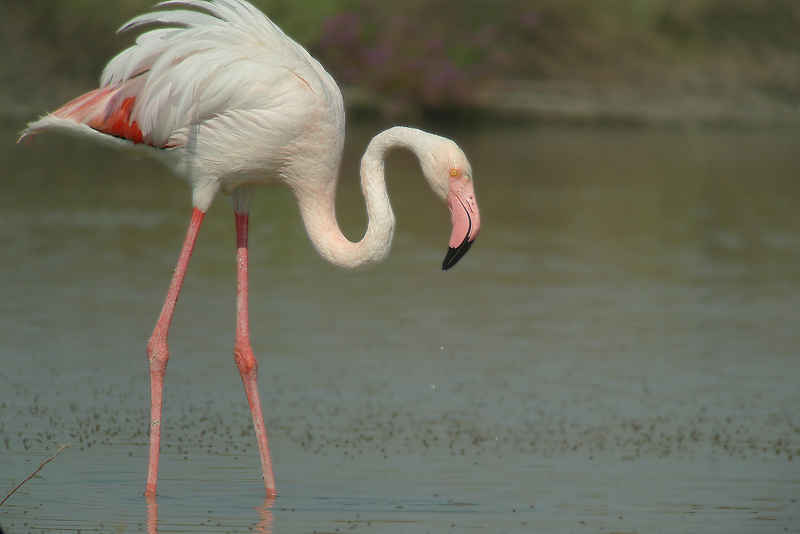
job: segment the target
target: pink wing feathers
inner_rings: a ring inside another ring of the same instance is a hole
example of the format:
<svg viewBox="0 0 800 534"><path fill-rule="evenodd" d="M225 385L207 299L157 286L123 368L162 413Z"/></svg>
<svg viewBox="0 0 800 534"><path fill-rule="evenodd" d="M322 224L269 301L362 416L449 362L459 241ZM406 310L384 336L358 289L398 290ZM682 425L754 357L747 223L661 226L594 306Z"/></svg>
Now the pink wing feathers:
<svg viewBox="0 0 800 534"><path fill-rule="evenodd" d="M56 118L69 119L103 133L131 141L136 144L145 143L157 146L144 138L143 134L136 121L131 119L131 115L136 99L138 91L143 85L143 80L139 78L131 78L125 82L97 89L78 98L60 108L52 113Z"/></svg>

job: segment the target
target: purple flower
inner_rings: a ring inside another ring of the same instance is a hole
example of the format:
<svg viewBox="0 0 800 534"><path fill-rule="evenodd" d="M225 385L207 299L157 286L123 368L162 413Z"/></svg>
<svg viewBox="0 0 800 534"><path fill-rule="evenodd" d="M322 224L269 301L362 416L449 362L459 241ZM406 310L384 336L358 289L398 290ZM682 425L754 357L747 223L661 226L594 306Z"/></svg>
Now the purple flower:
<svg viewBox="0 0 800 534"><path fill-rule="evenodd" d="M378 67L389 61L393 57L393 53L387 46L380 46L375 48L364 50L363 56L364 64L368 67Z"/></svg>
<svg viewBox="0 0 800 534"><path fill-rule="evenodd" d="M533 31L537 30L541 25L541 18L536 14L532 12L526 12L521 15L520 21L522 25L526 30Z"/></svg>

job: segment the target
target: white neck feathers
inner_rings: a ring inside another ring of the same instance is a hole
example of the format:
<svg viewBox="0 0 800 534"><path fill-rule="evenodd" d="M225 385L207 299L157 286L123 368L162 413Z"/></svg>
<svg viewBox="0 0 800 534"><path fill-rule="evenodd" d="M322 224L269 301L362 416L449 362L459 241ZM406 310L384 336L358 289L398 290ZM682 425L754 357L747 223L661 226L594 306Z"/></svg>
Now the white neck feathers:
<svg viewBox="0 0 800 534"><path fill-rule="evenodd" d="M361 268L381 261L389 252L394 231L395 219L390 204L385 184L384 161L388 152L394 148L401 147L411 150L424 162L425 152L423 148L428 137L435 137L419 130L403 127L394 127L379 134L372 139L362 159L361 166L361 183L366 202L368 227L363 238L355 243L348 240L339 229L335 214L335 196L336 180L334 176L327 191L295 191L306 229L314 245L323 257L337 266L354 269ZM334 174L339 170L333 169Z"/></svg>

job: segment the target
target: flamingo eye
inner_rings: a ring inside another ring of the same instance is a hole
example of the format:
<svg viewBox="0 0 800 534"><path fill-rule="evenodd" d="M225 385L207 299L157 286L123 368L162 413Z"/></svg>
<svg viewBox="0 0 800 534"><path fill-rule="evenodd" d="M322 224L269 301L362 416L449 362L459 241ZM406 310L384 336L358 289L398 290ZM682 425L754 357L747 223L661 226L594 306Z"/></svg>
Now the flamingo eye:
<svg viewBox="0 0 800 534"><path fill-rule="evenodd" d="M459 169L457 168L452 168L450 171L450 176L454 178L458 177L461 173Z"/></svg>

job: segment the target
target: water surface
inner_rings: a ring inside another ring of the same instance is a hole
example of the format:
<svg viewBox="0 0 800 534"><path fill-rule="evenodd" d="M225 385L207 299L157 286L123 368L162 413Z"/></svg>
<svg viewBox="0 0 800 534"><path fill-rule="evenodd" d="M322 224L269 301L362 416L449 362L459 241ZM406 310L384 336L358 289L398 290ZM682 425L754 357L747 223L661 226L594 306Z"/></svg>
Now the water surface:
<svg viewBox="0 0 800 534"><path fill-rule="evenodd" d="M449 237L449 213L427 188L411 155L397 153L388 163L389 190L399 225L388 261L361 275L342 273L319 259L305 235L291 194L275 188L258 192L251 216L251 327L280 498L266 503L248 409L232 356L235 316L235 239L230 203L218 198L204 222L171 329L158 501L150 504L142 497L146 472L149 382L144 348L162 304L191 211L188 188L156 164L55 135L39 136L26 148L12 146L18 127L5 127L0 139L0 497L67 442L70 446L0 507L0 524L6 532L382 532L800 532L800 328L800 150L800 134L789 130L669 130L547 127L444 131L461 143L473 165L484 229L470 253L450 272L439 271ZM358 159L374 129L363 125L350 131L338 204L339 220L352 240L360 237L367 221L357 179Z"/></svg>

